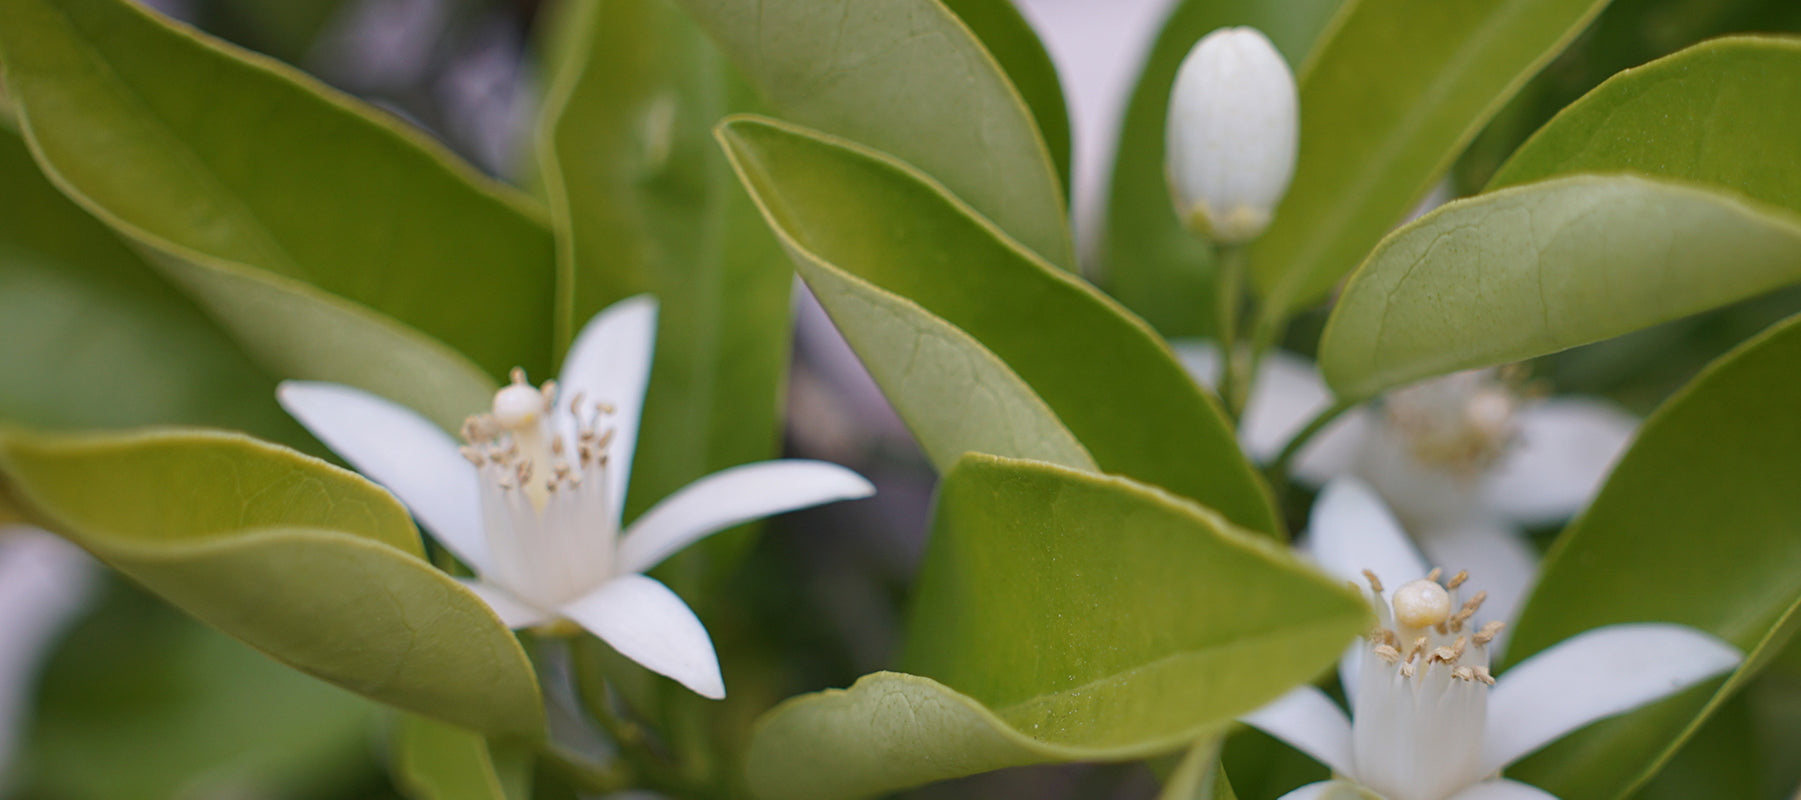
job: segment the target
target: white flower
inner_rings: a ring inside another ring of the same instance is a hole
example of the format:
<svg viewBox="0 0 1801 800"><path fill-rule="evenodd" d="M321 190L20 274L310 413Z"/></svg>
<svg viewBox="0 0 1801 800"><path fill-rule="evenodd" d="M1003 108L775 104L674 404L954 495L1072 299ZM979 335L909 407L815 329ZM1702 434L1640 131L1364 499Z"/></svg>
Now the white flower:
<svg viewBox="0 0 1801 800"><path fill-rule="evenodd" d="M1298 141L1297 90L1292 72L1271 42L1253 27L1221 28L1200 39L1181 64L1171 92L1166 131L1166 170L1182 222L1224 243L1240 243L1256 238L1268 225L1293 176Z"/></svg>
<svg viewBox="0 0 1801 800"><path fill-rule="evenodd" d="M1523 537L1523 528L1561 522L1587 506L1636 432L1637 419L1606 402L1582 397L1529 398L1496 370L1477 370L1435 378L1389 393L1381 402L1351 410L1317 435L1300 453L1292 468L1296 478L1317 485L1342 475L1355 475L1377 490L1434 564L1485 564L1484 584L1498 619L1510 620L1536 573L1537 553ZM1311 362L1277 350L1267 355L1250 391L1239 439L1251 457L1268 462L1314 416L1330 407L1334 398ZM1196 379L1210 384L1218 369L1217 351L1207 342L1187 341L1174 344L1179 357Z"/></svg>
<svg viewBox="0 0 1801 800"><path fill-rule="evenodd" d="M399 497L424 527L480 577L465 583L511 628L541 626L567 620L595 634L626 656L712 699L725 696L716 656L705 628L681 599L662 584L642 574L685 546L707 535L762 516L873 493L873 486L850 470L823 462L787 460L741 465L707 476L661 500L622 531L620 525L656 331L656 303L643 296L620 301L594 317L570 348L558 383L534 389L516 369L513 384L497 392L491 412L471 417L464 427L465 447L412 410L345 385L288 381L278 389L281 404L334 451Z"/></svg>
<svg viewBox="0 0 1801 800"><path fill-rule="evenodd" d="M1346 478L1326 486L1313 515L1314 552L1328 572L1363 584L1381 625L1342 659L1339 673L1353 712L1349 719L1321 690L1304 685L1242 720L1285 741L1330 767L1336 775L1393 800L1541 800L1552 797L1540 789L1497 777L1512 762L1593 721L1626 712L1733 669L1743 658L1735 648L1705 633L1680 625L1649 623L1615 625L1586 631L1528 658L1497 677L1488 672L1492 639L1503 623L1481 621L1482 593L1460 603L1459 593L1481 582L1483 565L1473 563L1453 577L1428 569L1372 491ZM1340 783L1322 782L1292 791L1284 800L1322 797Z"/></svg>

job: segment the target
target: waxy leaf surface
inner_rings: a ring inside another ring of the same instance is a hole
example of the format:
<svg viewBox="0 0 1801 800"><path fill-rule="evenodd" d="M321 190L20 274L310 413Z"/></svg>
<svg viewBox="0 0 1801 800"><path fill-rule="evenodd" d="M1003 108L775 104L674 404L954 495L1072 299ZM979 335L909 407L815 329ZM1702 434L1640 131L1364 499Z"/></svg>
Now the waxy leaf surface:
<svg viewBox="0 0 1801 800"><path fill-rule="evenodd" d="M680 487L726 467L771 458L779 442L779 415L790 345L791 265L712 138L712 126L730 110L750 107L750 91L688 15L663 0L585 0L566 4L551 30L559 32L547 102L539 130L539 165L558 240L561 347L581 324L614 301L642 293L654 293L659 303L659 328L645 409L626 514L628 519Z"/></svg>
<svg viewBox="0 0 1801 800"><path fill-rule="evenodd" d="M680 0L784 118L888 152L937 179L981 214L1055 265L1073 270L1075 262L1064 197L1056 165L1025 101L968 26L937 0Z"/></svg>
<svg viewBox="0 0 1801 800"><path fill-rule="evenodd" d="M1240 531L1211 512L1151 486L1035 462L970 454L940 484L933 535L920 578L904 665L918 676L886 672L864 677L854 687L795 698L764 716L754 737L746 762L753 788L764 798L811 798L862 796L1023 763L1134 758L1181 748L1327 668L1368 621L1368 610L1353 590L1317 572L1275 543Z"/></svg>
<svg viewBox="0 0 1801 800"><path fill-rule="evenodd" d="M1576 175L1510 188L1451 203L1392 234L1375 251L1347 285L1321 339L1321 371L1339 396L1365 398L1393 386L1456 370L1515 362L1622 334L1753 296L1801 280L1801 216L1724 192L1628 175Z"/></svg>
<svg viewBox="0 0 1801 800"><path fill-rule="evenodd" d="M1279 529L1265 488L1240 451L1218 406L1184 373L1163 341L1143 323L1087 283L1054 268L1007 237L916 170L872 151L772 121L741 117L722 126L720 134L743 179L790 248L907 299L980 342L1023 379L1085 447L1101 470L1124 474L1199 501L1246 527L1268 533ZM863 348L861 357L874 370L888 357ZM856 325L854 313L834 313L840 327ZM913 361L929 365L926 352Z"/></svg>
<svg viewBox="0 0 1801 800"><path fill-rule="evenodd" d="M1588 512L1566 531L1545 561L1539 582L1522 613L1507 656L1513 663L1579 632L1615 622L1666 621L1687 624L1719 636L1747 652L1746 662L1723 684L1718 680L1620 718L1602 722L1555 743L1508 774L1570 799L1623 797L1645 781L1722 702L1768 662L1801 624L1801 497L1793 480L1801 469L1801 379L1801 319L1792 318L1721 359L1650 417Z"/></svg>
<svg viewBox="0 0 1801 800"><path fill-rule="evenodd" d="M0 468L10 493L41 520L171 603L293 667L379 701L490 733L530 737L542 729L543 713L532 668L513 636L480 599L423 560L417 531L401 505L373 483L324 462L232 433L171 430L99 436L51 436L11 432L0 434Z"/></svg>
<svg viewBox="0 0 1801 800"><path fill-rule="evenodd" d="M1315 51L1297 72L1301 108L1299 155L1293 184L1267 232L1252 247L1251 264L1256 287L1277 312L1299 308L1324 296L1419 201L1486 122L1520 87L1569 43L1606 4L1605 0L1473 0L1448 4L1433 0L1360 0L1344 6Z"/></svg>
<svg viewBox="0 0 1801 800"><path fill-rule="evenodd" d="M40 428L88 428L181 423L230 427L289 442L306 440L299 427L274 404L275 384L190 300L166 284L143 260L105 227L60 194L38 170L22 140L9 130L0 129L0 250L0 364L0 420Z"/></svg>
<svg viewBox="0 0 1801 800"><path fill-rule="evenodd" d="M952 11L976 36L1002 69L1028 107L1053 161L1066 194L1071 191L1072 147L1070 114L1055 65L1045 46L1013 0L942 0L944 6Z"/></svg>
<svg viewBox="0 0 1801 800"><path fill-rule="evenodd" d="M1632 172L1723 189L1801 215L1801 113L1801 39L1758 37L1732 37L1709 41L1647 65L1620 73L1563 110L1528 140L1490 181L1491 190L1578 172Z"/></svg>
<svg viewBox="0 0 1801 800"><path fill-rule="evenodd" d="M1153 44L1127 104L1113 164L1106 216L1103 285L1108 292L1169 337L1212 336L1216 334L1213 253L1206 241L1186 229L1174 213L1165 167L1165 135L1169 96L1179 64L1201 37L1222 26L1251 25L1266 34L1292 68L1301 65L1315 41L1343 0L1298 0L1276 3L1259 0L1185 0L1175 5Z"/></svg>
<svg viewBox="0 0 1801 800"><path fill-rule="evenodd" d="M166 267L172 279L209 309L276 374L356 383L434 413L430 391L409 390L409 382L381 376L424 372L472 386L517 364L541 371L549 364L553 248L539 212L511 191L486 179L398 121L344 97L288 67L202 36L124 0L0 1L0 55L25 133L40 163L60 188L111 226L183 263ZM331 323L357 327L355 338L332 334ZM384 355L399 346L412 353Z"/></svg>

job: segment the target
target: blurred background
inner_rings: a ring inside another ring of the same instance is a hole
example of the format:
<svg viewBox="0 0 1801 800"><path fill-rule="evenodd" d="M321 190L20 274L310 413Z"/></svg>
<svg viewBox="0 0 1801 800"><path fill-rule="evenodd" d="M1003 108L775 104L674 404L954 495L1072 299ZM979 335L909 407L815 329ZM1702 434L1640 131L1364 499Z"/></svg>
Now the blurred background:
<svg viewBox="0 0 1801 800"><path fill-rule="evenodd" d="M0 642L48 639L49 649L0 648L0 796L33 800L398 798L383 766L386 716L374 705L276 664L67 552L26 553L14 542L1 551ZM881 492L872 500L798 513L770 522L734 577L730 604L704 610L730 672L763 674L732 707L752 716L787 695L848 683L892 662L928 520L933 474L901 424L816 304L797 286L797 320L785 447L789 455L841 462L874 479ZM293 64L426 130L490 174L520 182L540 83L530 52L549 0L157 0L149 5L219 36ZM1801 4L1791 0L1617 0L1585 34L1494 119L1449 177L1452 194L1474 192L1521 141L1560 108L1613 73L1728 31L1801 31ZM1074 212L1087 269L1101 281L1106 188L1119 122L1148 47L1177 0L1018 0L1058 65L1075 126ZM1715 356L1801 306L1801 290L1793 290L1543 360L1533 374L1560 391L1604 394L1643 415ZM922 789L908 797L1130 798L1155 796L1156 779L1144 765L1016 769ZM1762 742L1801 743L1801 660L1793 647L1786 661L1735 702L1693 747L1730 748L1748 730ZM1228 763L1263 764L1262 772L1232 770L1235 785L1254 787L1323 776L1323 770L1260 735L1235 738ZM1788 797L1801 778L1801 760L1739 740L1765 797ZM1711 796L1678 762L1646 797ZM1314 315L1293 326L1288 346L1307 353L1323 318ZM69 576L58 594L31 592L25 584L51 568ZM1307 496L1287 511L1303 520Z"/></svg>

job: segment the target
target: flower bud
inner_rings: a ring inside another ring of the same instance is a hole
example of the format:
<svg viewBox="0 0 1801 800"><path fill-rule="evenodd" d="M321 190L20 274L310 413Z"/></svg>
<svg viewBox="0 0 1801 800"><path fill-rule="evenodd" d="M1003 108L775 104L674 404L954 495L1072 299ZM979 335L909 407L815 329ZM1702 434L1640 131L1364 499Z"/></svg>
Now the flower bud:
<svg viewBox="0 0 1801 800"><path fill-rule="evenodd" d="M1293 175L1298 137L1297 92L1294 77L1281 55L1260 31L1247 27L1216 29L1198 42L1181 64L1170 98L1166 142L1166 166L1179 216L1185 225L1222 243L1235 244L1255 239L1266 228Z"/></svg>

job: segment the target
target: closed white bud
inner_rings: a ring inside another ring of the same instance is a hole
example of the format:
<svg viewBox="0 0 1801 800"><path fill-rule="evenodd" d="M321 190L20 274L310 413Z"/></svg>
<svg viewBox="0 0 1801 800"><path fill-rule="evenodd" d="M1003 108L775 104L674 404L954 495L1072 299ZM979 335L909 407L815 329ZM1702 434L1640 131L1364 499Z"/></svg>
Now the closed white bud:
<svg viewBox="0 0 1801 800"><path fill-rule="evenodd" d="M1182 62L1172 90L1167 121L1166 166L1179 216L1185 225L1220 242L1232 244L1253 240L1267 227L1293 176L1298 138L1297 91L1293 75L1282 56L1259 30L1247 27L1217 29L1200 40Z"/></svg>

